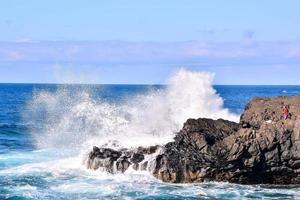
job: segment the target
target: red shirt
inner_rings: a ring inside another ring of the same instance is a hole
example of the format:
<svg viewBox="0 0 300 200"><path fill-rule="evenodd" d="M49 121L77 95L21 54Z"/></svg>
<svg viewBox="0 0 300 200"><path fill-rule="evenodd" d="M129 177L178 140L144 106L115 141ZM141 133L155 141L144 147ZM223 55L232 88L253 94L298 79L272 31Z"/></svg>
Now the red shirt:
<svg viewBox="0 0 300 200"><path fill-rule="evenodd" d="M289 112L288 108L283 108L282 112L284 115L288 115L289 113Z"/></svg>

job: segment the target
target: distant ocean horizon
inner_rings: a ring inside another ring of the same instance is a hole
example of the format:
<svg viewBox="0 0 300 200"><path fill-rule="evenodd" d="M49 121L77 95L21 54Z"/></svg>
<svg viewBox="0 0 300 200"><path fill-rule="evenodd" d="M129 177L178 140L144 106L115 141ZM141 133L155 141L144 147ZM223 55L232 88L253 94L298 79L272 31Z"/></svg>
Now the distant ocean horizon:
<svg viewBox="0 0 300 200"><path fill-rule="evenodd" d="M169 84L163 83L83 83L79 82L71 83L50 82L49 83L47 82L0 82L0 84L15 85L13 84L28 85L147 85L147 86L152 85L165 86ZM300 85L288 84L277 84L279 85L273 84L211 84L214 86L264 86L268 87L279 86L300 86Z"/></svg>

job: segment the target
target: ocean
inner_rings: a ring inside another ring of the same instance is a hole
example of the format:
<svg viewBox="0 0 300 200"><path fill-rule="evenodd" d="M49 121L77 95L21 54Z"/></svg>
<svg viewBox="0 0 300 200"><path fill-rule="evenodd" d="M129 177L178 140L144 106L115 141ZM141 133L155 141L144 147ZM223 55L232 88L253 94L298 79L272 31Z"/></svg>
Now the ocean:
<svg viewBox="0 0 300 200"><path fill-rule="evenodd" d="M221 182L211 182L192 184L174 184L164 183L154 178L146 172L140 171L129 171L124 174L109 174L103 171L95 171L87 170L84 163L87 154L93 145L113 145L119 147L133 147L141 145L160 144L170 141L188 117L197 117L224 118L237 121L248 101L257 96L296 95L300 93L300 86L234 86L216 85L212 86L210 81L197 80L200 76L186 78L178 77L172 78L169 85L66 85L44 84L0 84L0 199L300 199L300 186L245 185L233 184Z"/></svg>

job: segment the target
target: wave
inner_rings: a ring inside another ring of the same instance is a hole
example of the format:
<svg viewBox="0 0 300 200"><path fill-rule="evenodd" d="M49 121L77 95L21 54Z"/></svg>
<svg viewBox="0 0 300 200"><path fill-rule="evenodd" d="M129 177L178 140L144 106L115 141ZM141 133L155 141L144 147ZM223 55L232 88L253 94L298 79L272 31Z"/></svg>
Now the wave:
<svg viewBox="0 0 300 200"><path fill-rule="evenodd" d="M36 91L33 96L32 100L28 102L28 107L26 115L26 120L36 124L41 124L42 128L38 131L32 131L32 134L38 148L61 147L81 148L82 146L90 148L93 145L103 145L121 147L134 147L142 145L152 145L165 143L172 140L175 132L179 131L185 121L189 118L195 118L204 117L216 119L220 118L237 121L239 117L223 107L223 100L212 87L213 78L213 74L205 72L194 72L181 69L173 74L168 81L167 87L163 89L159 89L143 94L138 94L121 103L110 103L100 99L93 98L89 89L76 91L63 87L53 92L45 91Z"/></svg>
<svg viewBox="0 0 300 200"><path fill-rule="evenodd" d="M28 127L35 125L31 123L14 123L16 122L10 123L4 123L0 122L0 129L9 128L24 129Z"/></svg>
<svg viewBox="0 0 300 200"><path fill-rule="evenodd" d="M0 171L0 184L2 183L3 188L2 192L6 192L5 198L11 197L12 198L47 199L120 199L160 199L164 196L167 200L175 197L178 199L271 199L275 197L286 199L299 199L299 188L296 186L281 186L259 185L241 185L222 182L212 182L185 184L176 184L164 183L156 179L148 173L135 171L134 173L117 174L113 175L102 172L88 170L79 164L81 160L78 156L74 158L68 158L37 163L32 163ZM6 184L14 181L20 181L12 187Z"/></svg>

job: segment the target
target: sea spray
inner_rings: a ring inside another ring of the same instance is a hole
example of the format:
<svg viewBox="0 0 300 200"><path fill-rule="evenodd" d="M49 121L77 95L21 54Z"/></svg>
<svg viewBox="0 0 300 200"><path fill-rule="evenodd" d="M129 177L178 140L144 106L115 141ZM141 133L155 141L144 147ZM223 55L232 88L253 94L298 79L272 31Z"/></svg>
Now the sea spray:
<svg viewBox="0 0 300 200"><path fill-rule="evenodd" d="M149 101L157 95L166 100L166 90L171 87L133 86L107 86L103 93L101 88L106 86L77 85L73 86L67 85L56 90L57 85L32 85L4 84L0 92L2 97L1 111L2 120L10 117L15 108L24 109L24 119L35 123L21 122L27 128L21 131L14 125L1 127L1 138L0 143L2 147L0 159L0 199L132 199L197 199L201 198L214 199L272 199L276 198L289 199L300 199L299 186L244 185L216 182L211 182L192 184L172 184L160 182L146 171L128 171L124 174L110 174L86 169L82 162L86 154L93 146L82 146L81 142L88 141L92 138L91 133L84 137L85 133L75 132L73 139L78 138L78 142L67 138L68 134L59 134L51 136L50 128L58 130L57 124L78 103L91 101L96 105L104 104L119 110L120 105L126 105L115 99L124 99L124 93L131 94L147 91L147 95L142 93L126 98L126 104L134 105L136 98L146 96ZM294 91L300 91L298 86L278 86L274 87L264 86L245 87L241 86L216 86L217 90L227 101L226 105L240 113L248 100L255 96L273 96L282 95L283 90L288 91L286 95L295 95ZM39 148L54 147L49 149L31 150L24 141L24 137L28 141L37 142ZM31 87L36 88L33 98L28 104L28 108L20 106L20 102L24 102L32 91ZM41 127L37 130L32 130L33 141L27 129L37 125ZM72 150L76 147L83 150L83 155L79 155L77 150ZM37 107L37 111L25 110ZM199 194L208 196L199 198ZM75 145L68 144L64 141L71 142ZM20 123L14 119L12 123ZM100 136L98 142L102 144ZM145 139L146 144L150 137ZM181 123L178 128L183 128ZM145 119L144 124L149 123ZM135 109L144 108L139 106ZM99 96L104 97L99 100ZM146 159L151 161L151 157ZM92 89L85 88L90 86ZM193 82L195 86L199 85ZM187 88L187 85L181 87Z"/></svg>
<svg viewBox="0 0 300 200"><path fill-rule="evenodd" d="M181 128L186 119L204 117L216 119L221 118L237 121L239 116L231 113L223 107L223 100L212 87L213 77L212 73L202 72L193 72L182 69L173 74L168 81L167 88L161 89L151 90L145 94L136 95L119 103L109 103L102 99L96 99L92 97L91 91L84 89L76 91L72 91L66 88L58 88L55 92L43 91L35 92L32 99L28 104L29 113L25 116L30 116L30 121L37 122L42 121L40 130L32 132L38 148L61 147L81 148L85 149L90 148L94 145L101 146L101 145L112 146L115 148L127 147L146 146L165 143L171 140L176 132Z"/></svg>
<svg viewBox="0 0 300 200"><path fill-rule="evenodd" d="M206 72L193 72L182 69L175 73L171 77L168 82L168 87L166 93L166 100L172 111L171 116L178 126L177 128L181 128L183 123L189 118L196 118L203 117L215 119L221 118L233 121L239 121L239 116L235 114L230 113L229 110L223 107L223 99L218 95L213 87L214 74Z"/></svg>

